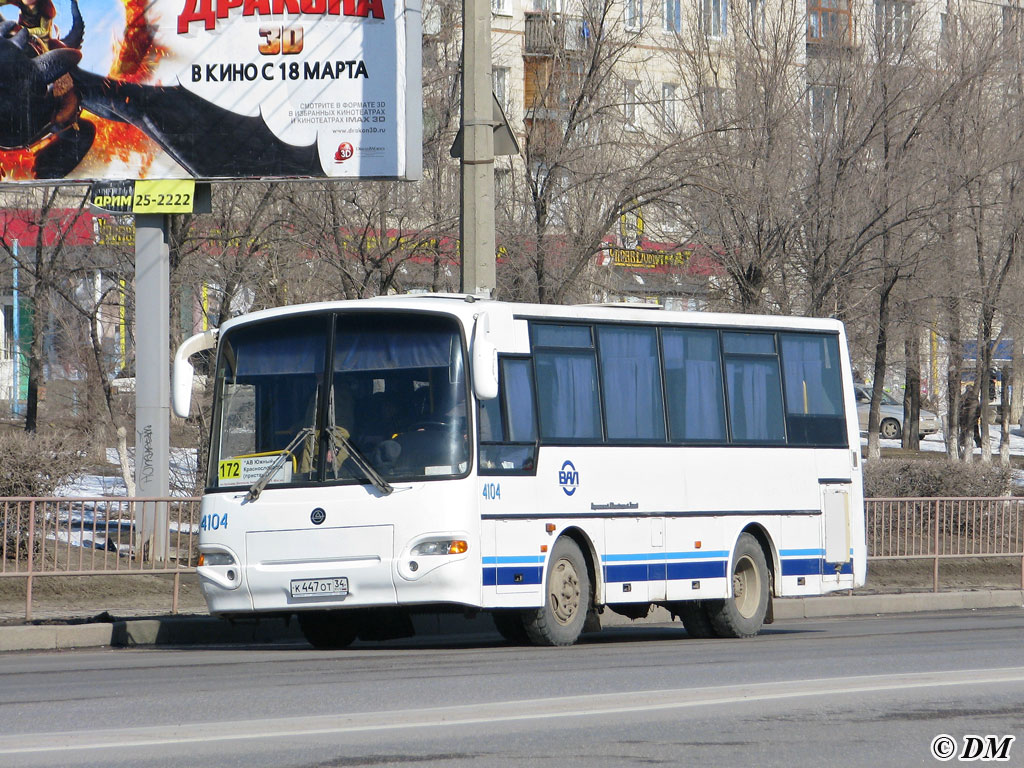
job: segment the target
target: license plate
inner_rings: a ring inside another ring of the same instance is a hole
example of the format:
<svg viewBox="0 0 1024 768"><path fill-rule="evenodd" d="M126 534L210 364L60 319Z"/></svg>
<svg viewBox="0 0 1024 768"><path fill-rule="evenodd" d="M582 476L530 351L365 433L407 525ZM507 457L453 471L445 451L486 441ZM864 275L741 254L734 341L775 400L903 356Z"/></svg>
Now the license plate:
<svg viewBox="0 0 1024 768"><path fill-rule="evenodd" d="M334 578L327 578L292 580L290 584L292 597L308 597L334 595L347 595L349 591L347 577L338 577Z"/></svg>

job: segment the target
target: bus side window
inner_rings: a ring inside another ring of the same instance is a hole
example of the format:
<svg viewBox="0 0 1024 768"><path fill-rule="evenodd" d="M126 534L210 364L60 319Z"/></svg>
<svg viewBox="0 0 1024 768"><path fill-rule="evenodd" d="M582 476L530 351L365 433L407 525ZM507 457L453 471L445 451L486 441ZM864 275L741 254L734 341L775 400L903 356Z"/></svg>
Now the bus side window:
<svg viewBox="0 0 1024 768"><path fill-rule="evenodd" d="M768 444L785 444L786 436L780 368L774 334L766 333L728 331L722 334L722 342L725 359L726 384L728 400L728 414L733 443Z"/></svg>
<svg viewBox="0 0 1024 768"><path fill-rule="evenodd" d="M665 328L662 336L666 391L669 417L670 439L675 442L706 443L724 443L727 439L725 408L721 367L719 338L717 330L699 329Z"/></svg>
<svg viewBox="0 0 1024 768"><path fill-rule="evenodd" d="M536 441L537 437L534 394L532 380L532 364L529 359L515 358L501 358L499 370L499 390L497 399L481 401L479 411L480 474L509 474L532 473L535 469Z"/></svg>
<svg viewBox="0 0 1024 768"><path fill-rule="evenodd" d="M842 395L842 379L840 370L838 336L809 333L780 334L786 404L787 435L789 444L828 447L846 447L848 442Z"/></svg>

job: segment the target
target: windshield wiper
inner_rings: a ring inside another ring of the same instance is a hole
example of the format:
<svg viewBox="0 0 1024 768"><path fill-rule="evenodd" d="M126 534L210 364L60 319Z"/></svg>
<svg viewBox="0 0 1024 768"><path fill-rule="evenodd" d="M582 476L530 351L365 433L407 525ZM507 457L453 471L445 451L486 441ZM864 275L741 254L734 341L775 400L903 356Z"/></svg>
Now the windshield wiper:
<svg viewBox="0 0 1024 768"><path fill-rule="evenodd" d="M340 428L329 428L327 431L333 447L336 453L339 445L346 450L353 462L375 488L385 495L391 494L395 490L379 473L366 458L345 435Z"/></svg>
<svg viewBox="0 0 1024 768"><path fill-rule="evenodd" d="M262 491L268 483L281 468L287 460L291 458L302 442L314 432L314 427L303 427L255 483L250 488L246 496L246 500L253 501L257 499Z"/></svg>

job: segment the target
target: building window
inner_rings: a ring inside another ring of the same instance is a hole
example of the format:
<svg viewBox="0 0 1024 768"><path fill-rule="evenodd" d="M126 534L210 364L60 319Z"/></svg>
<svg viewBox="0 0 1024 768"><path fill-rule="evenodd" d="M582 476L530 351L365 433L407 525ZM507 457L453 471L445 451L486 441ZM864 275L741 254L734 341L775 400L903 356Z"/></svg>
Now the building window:
<svg viewBox="0 0 1024 768"><path fill-rule="evenodd" d="M764 38L766 30L765 0L748 0L749 21L751 37L756 40L760 40Z"/></svg>
<svg viewBox="0 0 1024 768"><path fill-rule="evenodd" d="M702 20L704 33L708 36L721 38L727 35L728 0L702 0Z"/></svg>
<svg viewBox="0 0 1024 768"><path fill-rule="evenodd" d="M500 15L508 15L509 11L507 7L506 0L491 0L491 9L493 14Z"/></svg>
<svg viewBox="0 0 1024 768"><path fill-rule="evenodd" d="M662 109L664 121L667 127L674 128L677 126L677 113L678 85L670 83L662 83Z"/></svg>
<svg viewBox="0 0 1024 768"><path fill-rule="evenodd" d="M956 16L943 12L940 16L940 42L943 47L947 48L953 44L957 37L957 20Z"/></svg>
<svg viewBox="0 0 1024 768"><path fill-rule="evenodd" d="M811 127L815 134L822 135L835 129L837 118L838 90L836 86L828 85L811 85L808 93Z"/></svg>
<svg viewBox="0 0 1024 768"><path fill-rule="evenodd" d="M1009 42L1015 43L1024 39L1024 9L1012 6L1002 6L1002 32L1005 39Z"/></svg>
<svg viewBox="0 0 1024 768"><path fill-rule="evenodd" d="M508 80L509 68L505 67L492 67L492 89L495 97L502 108L507 114L508 110L508 92L507 88Z"/></svg>
<svg viewBox="0 0 1024 768"><path fill-rule="evenodd" d="M513 191L511 169L502 167L495 167L495 198L499 205L504 201L511 198Z"/></svg>
<svg viewBox="0 0 1024 768"><path fill-rule="evenodd" d="M808 0L808 40L817 42L830 41L849 42L851 26L851 12L848 0Z"/></svg>
<svg viewBox="0 0 1024 768"><path fill-rule="evenodd" d="M663 12L663 30L667 32L678 33L681 31L681 0L664 0Z"/></svg>
<svg viewBox="0 0 1024 768"><path fill-rule="evenodd" d="M625 0L625 15L624 20L625 28L630 31L635 31L639 30L642 24L642 0Z"/></svg>
<svg viewBox="0 0 1024 768"><path fill-rule="evenodd" d="M3 343L0 347L0 359L13 359L14 351L13 321L14 317L12 304L4 304L2 307L2 316L0 318L3 334Z"/></svg>
<svg viewBox="0 0 1024 768"><path fill-rule="evenodd" d="M912 3L896 0L876 0L874 5L875 13L875 27L876 33L885 47L898 48L904 47L909 38L912 20Z"/></svg>
<svg viewBox="0 0 1024 768"><path fill-rule="evenodd" d="M637 81L625 81L624 86L623 109L624 117L629 128L637 128L637 95L639 84Z"/></svg>
<svg viewBox="0 0 1024 768"><path fill-rule="evenodd" d="M724 88L708 86L700 89L700 102L703 115L721 115L727 107L727 93Z"/></svg>

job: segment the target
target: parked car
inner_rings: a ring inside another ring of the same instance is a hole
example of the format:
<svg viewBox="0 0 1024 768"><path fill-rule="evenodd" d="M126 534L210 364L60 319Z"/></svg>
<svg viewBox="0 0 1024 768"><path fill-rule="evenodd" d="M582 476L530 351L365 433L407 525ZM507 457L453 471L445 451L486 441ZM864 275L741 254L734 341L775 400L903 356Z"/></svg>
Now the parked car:
<svg viewBox="0 0 1024 768"><path fill-rule="evenodd" d="M887 439L900 439L903 431L903 404L899 402L883 391L880 407L880 424L879 428L880 436ZM855 387L860 428L862 433L867 433L871 396L871 387L867 385L856 385ZM941 429L941 424L937 414L921 408L919 420L919 434L922 439L927 435L936 433Z"/></svg>

